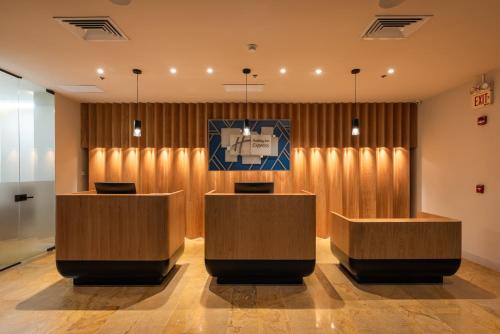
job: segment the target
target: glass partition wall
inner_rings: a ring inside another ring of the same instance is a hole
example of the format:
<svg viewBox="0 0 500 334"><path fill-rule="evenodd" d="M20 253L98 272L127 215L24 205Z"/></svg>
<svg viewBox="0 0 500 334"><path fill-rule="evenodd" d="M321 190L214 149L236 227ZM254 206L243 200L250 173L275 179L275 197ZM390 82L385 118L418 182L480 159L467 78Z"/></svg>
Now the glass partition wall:
<svg viewBox="0 0 500 334"><path fill-rule="evenodd" d="M28 258L41 253L54 246L55 216L54 162L55 131L54 126L54 96L42 88L26 80L0 72L0 270L7 268Z"/></svg>

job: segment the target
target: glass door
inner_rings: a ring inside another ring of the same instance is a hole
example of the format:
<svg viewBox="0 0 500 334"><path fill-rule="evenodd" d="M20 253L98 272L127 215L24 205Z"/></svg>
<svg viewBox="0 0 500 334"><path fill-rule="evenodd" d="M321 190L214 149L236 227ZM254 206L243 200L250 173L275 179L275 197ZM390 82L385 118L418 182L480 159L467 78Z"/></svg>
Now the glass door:
<svg viewBox="0 0 500 334"><path fill-rule="evenodd" d="M17 245L19 222L19 205L14 200L14 196L19 192L19 140L18 111L19 101L18 94L20 79L14 77L0 72L0 270L10 266L19 262L19 258L16 243Z"/></svg>
<svg viewBox="0 0 500 334"><path fill-rule="evenodd" d="M45 251L54 246L55 214L54 167L54 96L48 93L42 88L28 81L15 78L6 74L0 73L0 94L9 95L10 99L5 98L0 104L0 229L0 269L10 266Z"/></svg>

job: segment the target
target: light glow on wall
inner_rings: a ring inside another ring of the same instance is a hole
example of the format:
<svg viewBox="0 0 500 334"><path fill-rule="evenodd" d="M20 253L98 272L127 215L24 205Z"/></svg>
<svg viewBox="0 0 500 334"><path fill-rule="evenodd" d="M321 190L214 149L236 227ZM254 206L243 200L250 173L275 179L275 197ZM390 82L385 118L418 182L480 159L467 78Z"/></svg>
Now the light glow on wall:
<svg viewBox="0 0 500 334"><path fill-rule="evenodd" d="M351 148L306 148L296 147L291 150L291 172L269 171L236 171L224 172L208 170L208 150L204 148L164 148L118 148L108 149L98 148L89 150L89 181L92 189L94 181L110 181L135 182L139 192L170 192L184 189L193 209L187 215L189 236L199 236L202 230L203 208L203 195L208 191L214 189L219 192L233 192L235 182L251 182L262 181L275 182L275 192L298 192L305 190L317 194L317 234L324 237L327 232L328 211L332 210L356 217L377 216L395 217L407 214L405 204L409 199L408 189L409 185L409 151L405 148L373 148L367 147Z"/></svg>

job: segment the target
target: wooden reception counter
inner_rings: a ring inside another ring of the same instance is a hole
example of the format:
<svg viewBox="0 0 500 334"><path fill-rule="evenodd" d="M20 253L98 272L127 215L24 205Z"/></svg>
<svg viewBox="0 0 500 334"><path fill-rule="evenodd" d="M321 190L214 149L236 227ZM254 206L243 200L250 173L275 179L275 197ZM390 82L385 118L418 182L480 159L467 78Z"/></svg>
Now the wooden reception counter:
<svg viewBox="0 0 500 334"><path fill-rule="evenodd" d="M279 281L295 283L301 281L303 277L312 273L315 265L316 199L315 194L305 193L283 194L249 194L217 193L212 192L205 195L205 262L207 270L212 276L217 277L219 283L232 282L250 282Z"/></svg>
<svg viewBox="0 0 500 334"><path fill-rule="evenodd" d="M331 250L341 263L354 277L358 282L441 282L444 276L453 275L459 268L461 261L461 222L456 220L425 213L418 214L416 218L387 218L351 219L334 212L330 212L331 223L330 228L330 234Z"/></svg>
<svg viewBox="0 0 500 334"><path fill-rule="evenodd" d="M182 253L184 245L185 227L185 206L184 191L162 194L112 195L101 195L89 192L63 195L58 195L56 205L56 260L58 271L64 276L74 278L74 284L113 284L117 283L132 284L155 284L160 283Z"/></svg>

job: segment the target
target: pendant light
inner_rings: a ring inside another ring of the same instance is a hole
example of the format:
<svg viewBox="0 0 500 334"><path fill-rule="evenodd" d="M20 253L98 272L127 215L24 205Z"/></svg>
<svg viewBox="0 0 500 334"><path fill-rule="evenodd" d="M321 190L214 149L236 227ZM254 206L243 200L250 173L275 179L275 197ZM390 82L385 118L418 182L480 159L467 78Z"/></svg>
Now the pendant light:
<svg viewBox="0 0 500 334"><path fill-rule="evenodd" d="M141 137L142 133L141 120L135 119L134 121L133 119L132 130L132 135L135 137ZM139 93L139 75L143 74L142 73L142 70L138 69L133 69L133 74L137 75L136 76L136 101L137 111L139 107L138 91Z"/></svg>
<svg viewBox="0 0 500 334"><path fill-rule="evenodd" d="M358 114L357 97L357 74L361 73L359 68L355 68L351 70L351 74L354 75L354 103L356 117ZM351 132L352 136L359 136L360 134L360 123L359 118L355 117L355 118L352 119L352 125Z"/></svg>
<svg viewBox="0 0 500 334"><path fill-rule="evenodd" d="M251 69L247 68L243 68L243 72L245 76L245 107L246 115L248 115L248 76L251 72ZM250 123L249 119L245 119L244 124L243 131L243 135L246 136L251 136Z"/></svg>

